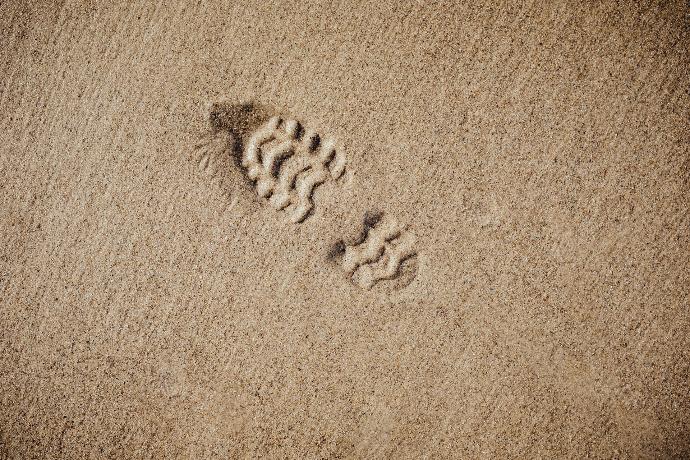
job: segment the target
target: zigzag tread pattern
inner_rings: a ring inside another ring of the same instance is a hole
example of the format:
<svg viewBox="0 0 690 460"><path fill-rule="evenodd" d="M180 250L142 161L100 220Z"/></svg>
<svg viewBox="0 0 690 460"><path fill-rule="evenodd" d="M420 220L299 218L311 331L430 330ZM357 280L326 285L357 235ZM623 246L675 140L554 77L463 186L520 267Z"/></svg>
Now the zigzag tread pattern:
<svg viewBox="0 0 690 460"><path fill-rule="evenodd" d="M249 139L243 152L241 162L249 179L255 182L256 193L261 197L268 199L269 204L277 210L284 210L295 224L301 222L307 218L314 207L313 196L315 189L329 179L335 180L342 176L345 170L345 156L332 139L323 139L314 130L305 130L297 120L287 120L275 115L254 132Z"/></svg>
<svg viewBox="0 0 690 460"><path fill-rule="evenodd" d="M402 226L395 219L385 218L368 231L364 240L358 244L345 247L342 263L343 268L350 279L362 288L370 289L380 281L394 279L400 276L401 265L408 259L417 255L415 247L416 237Z"/></svg>

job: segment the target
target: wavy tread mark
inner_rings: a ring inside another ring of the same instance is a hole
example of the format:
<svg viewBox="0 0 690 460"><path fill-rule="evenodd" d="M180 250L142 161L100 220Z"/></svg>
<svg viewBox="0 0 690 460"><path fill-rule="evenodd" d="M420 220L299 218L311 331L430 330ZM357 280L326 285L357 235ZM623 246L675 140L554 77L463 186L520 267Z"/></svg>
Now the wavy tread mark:
<svg viewBox="0 0 690 460"><path fill-rule="evenodd" d="M380 281L393 279L399 277L401 267L404 261L416 255L415 242L415 236L394 220L385 218L369 230L364 240L358 244L345 247L342 263L343 268L348 276L362 288L369 289Z"/></svg>
<svg viewBox="0 0 690 460"><path fill-rule="evenodd" d="M330 178L337 179L345 172L345 158L341 151L335 146L335 142L329 139L322 141L317 133L311 131L303 133L302 126L296 120L284 120L280 117L274 116L252 134L242 154L241 165L245 168L247 176L254 182L257 194L263 198L267 198L272 207L278 210L285 210L293 222L298 223L306 219L314 206L312 197L316 188Z"/></svg>

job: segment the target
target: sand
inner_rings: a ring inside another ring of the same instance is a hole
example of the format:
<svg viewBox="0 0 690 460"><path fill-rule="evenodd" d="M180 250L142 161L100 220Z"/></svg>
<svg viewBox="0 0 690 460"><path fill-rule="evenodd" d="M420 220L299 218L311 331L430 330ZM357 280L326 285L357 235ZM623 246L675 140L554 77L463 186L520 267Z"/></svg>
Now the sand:
<svg viewBox="0 0 690 460"><path fill-rule="evenodd" d="M223 2L20 2L0 2L0 249L0 458L688 458L690 454L690 10L684 2L486 2Z"/></svg>

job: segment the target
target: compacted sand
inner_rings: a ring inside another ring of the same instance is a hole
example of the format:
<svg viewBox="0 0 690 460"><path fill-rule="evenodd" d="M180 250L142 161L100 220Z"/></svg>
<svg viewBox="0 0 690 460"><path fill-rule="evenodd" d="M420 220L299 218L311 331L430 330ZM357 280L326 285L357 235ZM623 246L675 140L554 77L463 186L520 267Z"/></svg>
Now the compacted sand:
<svg viewBox="0 0 690 460"><path fill-rule="evenodd" d="M690 453L690 11L685 2L533 2L528 3L328 2L25 2L0 2L0 458L585 458L687 458Z"/></svg>

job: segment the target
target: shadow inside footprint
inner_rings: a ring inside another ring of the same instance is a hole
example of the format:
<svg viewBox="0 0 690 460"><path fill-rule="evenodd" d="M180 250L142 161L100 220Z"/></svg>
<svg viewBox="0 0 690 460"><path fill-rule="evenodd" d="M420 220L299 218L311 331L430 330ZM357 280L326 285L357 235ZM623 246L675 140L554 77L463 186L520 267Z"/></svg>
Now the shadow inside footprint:
<svg viewBox="0 0 690 460"><path fill-rule="evenodd" d="M365 241L371 229L375 227L383 218L383 212L379 211L366 211L362 220L362 224L357 233L352 234L339 240L332 244L326 256L328 261L340 264L343 256L344 256L347 246L353 246L361 244Z"/></svg>
<svg viewBox="0 0 690 460"><path fill-rule="evenodd" d="M208 113L209 127L208 132L201 136L198 142L193 149L193 160L197 165L199 170L206 175L215 186L219 188L224 204L224 209L231 209L244 214L250 212L250 203L257 201L253 189L253 184L243 172L241 165L242 153L246 140L254 130L269 118L269 113L263 106L253 103L234 104L226 103L213 103Z"/></svg>
<svg viewBox="0 0 690 460"><path fill-rule="evenodd" d="M249 135L271 116L270 111L264 106L257 103L251 102L238 104L222 103L214 103L211 107L209 114L209 122L213 133L226 132L232 136L232 140L231 152L237 166L241 166L242 153L244 149L244 143Z"/></svg>

